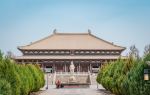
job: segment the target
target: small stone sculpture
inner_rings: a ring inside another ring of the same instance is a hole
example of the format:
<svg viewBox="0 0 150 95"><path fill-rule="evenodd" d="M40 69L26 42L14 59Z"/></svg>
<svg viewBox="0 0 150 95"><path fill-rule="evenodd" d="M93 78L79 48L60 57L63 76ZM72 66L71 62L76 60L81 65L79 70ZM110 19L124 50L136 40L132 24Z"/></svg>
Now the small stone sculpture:
<svg viewBox="0 0 150 95"><path fill-rule="evenodd" d="M73 63L73 60L70 65L70 69L69 67L71 75L69 78L69 83L75 83L76 81L76 79L74 75L74 71L75 67Z"/></svg>

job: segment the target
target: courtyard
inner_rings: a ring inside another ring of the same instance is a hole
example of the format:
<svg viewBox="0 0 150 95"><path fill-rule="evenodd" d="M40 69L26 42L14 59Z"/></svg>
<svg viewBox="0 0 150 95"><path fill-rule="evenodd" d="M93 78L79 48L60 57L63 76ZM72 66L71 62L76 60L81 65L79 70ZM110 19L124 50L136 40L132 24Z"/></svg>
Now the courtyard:
<svg viewBox="0 0 150 95"><path fill-rule="evenodd" d="M55 85L50 85L47 87L49 87L47 91L45 88L45 86L39 94L40 95L115 95L113 94L112 94L108 91L107 91L100 85L99 84L97 89L97 85L93 84L95 85L90 85L90 87L88 88L63 88L57 89Z"/></svg>

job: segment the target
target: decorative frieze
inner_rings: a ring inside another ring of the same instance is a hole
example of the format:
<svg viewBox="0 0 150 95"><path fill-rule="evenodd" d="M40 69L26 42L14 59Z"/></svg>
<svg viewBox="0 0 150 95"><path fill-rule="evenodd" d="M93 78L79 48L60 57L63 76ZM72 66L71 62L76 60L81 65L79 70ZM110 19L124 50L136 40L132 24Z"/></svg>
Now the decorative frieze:
<svg viewBox="0 0 150 95"><path fill-rule="evenodd" d="M109 50L28 50L30 51L26 50L24 51L22 51L24 55L120 55L121 53L121 51Z"/></svg>

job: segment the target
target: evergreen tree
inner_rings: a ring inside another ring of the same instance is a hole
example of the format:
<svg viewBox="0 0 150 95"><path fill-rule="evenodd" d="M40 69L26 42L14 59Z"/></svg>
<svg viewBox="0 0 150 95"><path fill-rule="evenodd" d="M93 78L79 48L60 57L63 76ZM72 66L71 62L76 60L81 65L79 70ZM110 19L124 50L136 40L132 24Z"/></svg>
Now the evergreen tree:
<svg viewBox="0 0 150 95"><path fill-rule="evenodd" d="M148 45L146 45L144 49L144 55L150 54L150 44Z"/></svg>
<svg viewBox="0 0 150 95"><path fill-rule="evenodd" d="M25 64L20 65L16 63L7 56L8 57L3 56L3 55L0 50L0 95L28 95L32 92L34 91L38 91L41 87L43 87L45 82L44 78L44 74L40 69L38 65L28 64L30 65L23 65Z"/></svg>
<svg viewBox="0 0 150 95"><path fill-rule="evenodd" d="M137 49L135 45L132 45L130 48L129 56L134 58L135 59L139 59L140 58L139 55L139 50Z"/></svg>

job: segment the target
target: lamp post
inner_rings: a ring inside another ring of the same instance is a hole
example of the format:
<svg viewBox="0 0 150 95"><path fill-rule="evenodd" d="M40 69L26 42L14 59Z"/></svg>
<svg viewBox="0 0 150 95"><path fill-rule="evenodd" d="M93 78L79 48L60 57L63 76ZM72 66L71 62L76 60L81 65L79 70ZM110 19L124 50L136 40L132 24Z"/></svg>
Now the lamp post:
<svg viewBox="0 0 150 95"><path fill-rule="evenodd" d="M97 91L98 89L98 81L97 83Z"/></svg>
<svg viewBox="0 0 150 95"><path fill-rule="evenodd" d="M47 80L46 85L46 89L48 89L48 71L46 69L46 75L47 79L46 77Z"/></svg>

